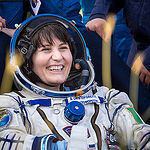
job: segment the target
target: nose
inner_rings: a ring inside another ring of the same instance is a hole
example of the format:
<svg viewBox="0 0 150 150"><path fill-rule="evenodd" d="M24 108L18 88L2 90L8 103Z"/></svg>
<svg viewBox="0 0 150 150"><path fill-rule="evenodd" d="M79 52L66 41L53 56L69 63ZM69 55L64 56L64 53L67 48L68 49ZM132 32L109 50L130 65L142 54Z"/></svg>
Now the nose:
<svg viewBox="0 0 150 150"><path fill-rule="evenodd" d="M55 49L52 54L52 59L57 61L62 59L62 55L60 51L57 49Z"/></svg>

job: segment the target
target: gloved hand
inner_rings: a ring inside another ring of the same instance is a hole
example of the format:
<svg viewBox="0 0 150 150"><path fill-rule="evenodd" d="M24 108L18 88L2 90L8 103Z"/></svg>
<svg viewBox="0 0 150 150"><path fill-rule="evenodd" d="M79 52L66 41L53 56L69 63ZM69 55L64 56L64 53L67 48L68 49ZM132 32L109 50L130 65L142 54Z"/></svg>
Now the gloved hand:
<svg viewBox="0 0 150 150"><path fill-rule="evenodd" d="M66 150L67 148L67 143L64 139L63 141L57 141L57 142L52 144L52 148L49 150Z"/></svg>

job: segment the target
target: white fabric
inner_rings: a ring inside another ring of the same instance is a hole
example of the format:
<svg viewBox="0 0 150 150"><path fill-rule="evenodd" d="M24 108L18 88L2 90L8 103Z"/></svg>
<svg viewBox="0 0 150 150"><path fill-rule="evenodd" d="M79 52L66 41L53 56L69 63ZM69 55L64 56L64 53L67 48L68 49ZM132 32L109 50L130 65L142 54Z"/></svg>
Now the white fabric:
<svg viewBox="0 0 150 150"><path fill-rule="evenodd" d="M99 112L97 117L95 123L99 128L101 132L102 146L101 145L102 150L107 150L106 137L106 133L105 128L107 129L111 127L111 123L110 120L112 120L115 111L121 104L125 104L118 110L114 118L113 123L116 134L116 138L121 140L123 145L128 147L128 149L136 149L139 144L140 146L140 140L144 134L150 131L150 126L145 124L137 124L137 123L132 115L126 108L129 107L133 107L131 102L126 94L122 92L117 95L118 91L114 89L110 90L105 87L97 87L97 92L95 95L105 98L106 102L110 101L107 105L104 103L99 105ZM83 119L72 129L73 133L71 137L67 134L65 129L71 129L72 125L65 119L64 114L64 99L59 99L59 103L56 102L58 99L53 98L53 102L54 106L48 107L40 106L40 108L45 114L47 118L54 126L57 131L67 142L72 143L75 147L75 145L79 146L81 145L76 143L82 143L83 147L81 149L85 149L90 145L95 145L95 149L97 149L97 136L95 131L91 123L91 119L95 112L94 104L90 103L85 105L85 115ZM11 97L5 95L0 95L0 109L7 109L11 111L12 115L12 120L9 125L5 128L0 128L0 137L5 138L7 134L13 133L18 134L27 146L22 147L23 150L29 150L32 146L32 142L35 136L42 136L50 134L54 134L52 132L40 115L36 109L39 105L32 106L26 105L25 107L31 126L31 133L27 133L26 129L21 118L21 112L18 103ZM48 98L35 94L31 93L24 89L20 93L27 98L22 98L22 97L13 92L8 94L18 100L18 95L25 104L28 100ZM88 93L84 94L85 98L90 95L93 95L91 89ZM75 131L79 130L78 126L80 126L80 131L74 134L74 130ZM86 129L88 129L88 135L86 138L86 134ZM59 110L56 114L55 109ZM72 148L67 150L74 150ZM16 110L19 113L15 113ZM81 136L83 140L80 140ZM78 139L75 141L72 139ZM108 109L107 112L106 105ZM0 147L2 146L2 141ZM79 139L76 138L79 136ZM79 150L80 148L76 148Z"/></svg>
<svg viewBox="0 0 150 150"><path fill-rule="evenodd" d="M67 150L87 150L88 146L87 145L87 128L83 126L76 125L72 127L71 136L71 137L68 142Z"/></svg>

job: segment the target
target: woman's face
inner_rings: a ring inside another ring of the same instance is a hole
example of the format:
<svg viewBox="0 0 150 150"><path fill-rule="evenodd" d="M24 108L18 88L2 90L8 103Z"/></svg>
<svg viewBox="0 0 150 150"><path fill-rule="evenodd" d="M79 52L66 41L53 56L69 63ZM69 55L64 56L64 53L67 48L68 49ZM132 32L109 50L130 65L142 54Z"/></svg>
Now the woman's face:
<svg viewBox="0 0 150 150"><path fill-rule="evenodd" d="M37 83L37 84L44 88L50 88L48 89L55 90L59 90L60 86L63 82L65 82L68 77L72 64L72 55L68 44L63 42L59 40L54 35L53 37L54 42L53 45L51 45L45 40L43 40L43 44L44 46L37 48L36 52L34 53L32 58L33 66L33 70L39 77L43 82L50 85L51 86L47 87L45 84Z"/></svg>

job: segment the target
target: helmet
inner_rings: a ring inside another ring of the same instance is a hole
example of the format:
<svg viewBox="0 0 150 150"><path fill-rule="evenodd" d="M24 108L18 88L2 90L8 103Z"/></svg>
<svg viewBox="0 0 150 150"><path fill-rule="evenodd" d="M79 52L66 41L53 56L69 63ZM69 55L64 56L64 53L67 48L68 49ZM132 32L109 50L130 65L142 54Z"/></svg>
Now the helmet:
<svg viewBox="0 0 150 150"><path fill-rule="evenodd" d="M90 54L83 37L79 30L75 27L75 25L64 18L56 15L50 14L43 14L35 16L34 16L26 20L22 23L19 26L15 32L11 40L10 47L11 64L12 62L13 64L13 59L17 51L18 52L23 56L24 61L23 65L20 66L16 65L15 68L16 68L14 73L15 81L19 87L23 88L22 87L27 89L38 94L50 97L59 97L78 96L83 94L89 90L94 81L94 77L95 77L93 66L92 66ZM65 87L69 87L70 91L54 91L42 88L34 83L33 77L34 75L34 79L39 80L38 76L32 72L32 65L31 58L36 49L35 45L32 42L32 38L36 32L37 32L43 27L50 24L57 24L61 26L68 32L75 37L75 40L73 40L72 36L66 37L69 38L70 43L69 44L74 61L70 74L67 81L64 84ZM80 81L79 79L80 76Z"/></svg>

